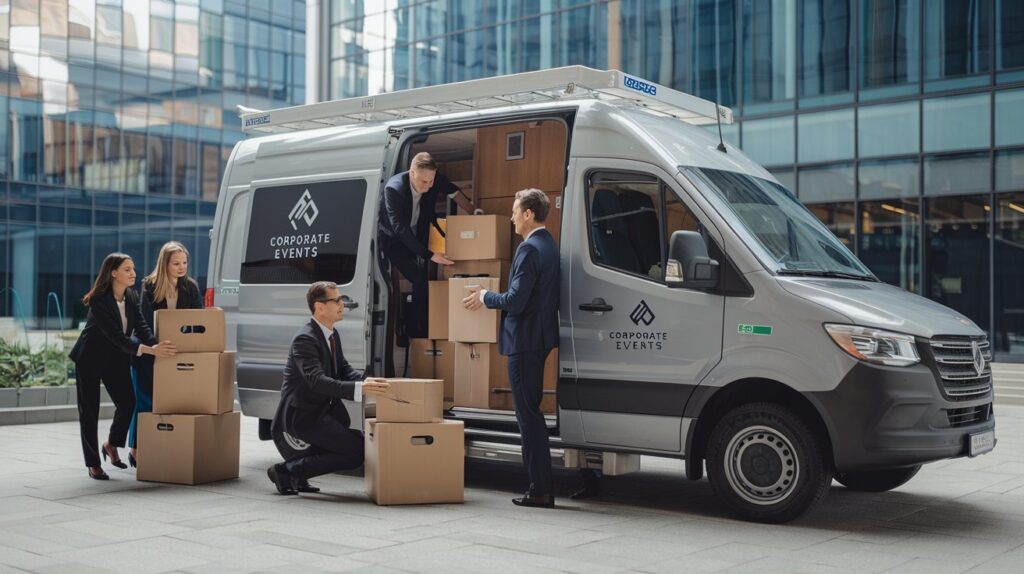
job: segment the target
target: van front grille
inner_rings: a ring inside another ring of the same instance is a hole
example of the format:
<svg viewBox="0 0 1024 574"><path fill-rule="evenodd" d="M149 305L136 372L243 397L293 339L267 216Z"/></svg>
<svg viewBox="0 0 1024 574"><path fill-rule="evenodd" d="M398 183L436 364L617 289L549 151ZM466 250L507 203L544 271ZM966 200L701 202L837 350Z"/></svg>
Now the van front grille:
<svg viewBox="0 0 1024 574"><path fill-rule="evenodd" d="M992 391L992 374L990 366L992 358L990 347L986 337L940 336L930 340L930 346L941 380L943 391L950 400L968 400L985 395ZM982 357L980 373L975 361L974 349L976 345Z"/></svg>
<svg viewBox="0 0 1024 574"><path fill-rule="evenodd" d="M949 409L945 409L950 427L954 428L966 426L987 421L990 418L992 406L991 402L986 404L969 407Z"/></svg>

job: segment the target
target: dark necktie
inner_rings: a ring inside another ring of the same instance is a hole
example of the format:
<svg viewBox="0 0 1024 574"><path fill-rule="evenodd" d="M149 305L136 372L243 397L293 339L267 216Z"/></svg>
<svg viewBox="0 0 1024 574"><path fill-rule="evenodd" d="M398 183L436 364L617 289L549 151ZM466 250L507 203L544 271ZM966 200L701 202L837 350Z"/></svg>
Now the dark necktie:
<svg viewBox="0 0 1024 574"><path fill-rule="evenodd" d="M331 336L329 337L329 341L332 357L332 361L336 359L337 354L336 333L332 332Z"/></svg>

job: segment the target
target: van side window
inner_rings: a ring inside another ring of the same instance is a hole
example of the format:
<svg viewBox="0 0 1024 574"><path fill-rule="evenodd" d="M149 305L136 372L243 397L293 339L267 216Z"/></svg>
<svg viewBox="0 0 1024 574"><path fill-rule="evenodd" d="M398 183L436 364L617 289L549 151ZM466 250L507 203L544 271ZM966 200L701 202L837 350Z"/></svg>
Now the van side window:
<svg viewBox="0 0 1024 574"><path fill-rule="evenodd" d="M595 263L633 274L661 281L663 256L661 236L662 206L660 181L651 175L628 172L600 171L590 175L588 189L589 220L592 258Z"/></svg>
<svg viewBox="0 0 1024 574"><path fill-rule="evenodd" d="M242 257L242 242L236 239L244 235L246 219L250 201L250 192L246 190L239 193L232 201L226 218L227 226L223 236L224 240L220 242L222 246L221 253L221 260L220 280L225 281L239 281L241 268L240 264Z"/></svg>
<svg viewBox="0 0 1024 574"><path fill-rule="evenodd" d="M306 284L320 280L332 281L343 286L353 279L356 265L361 224L367 185L364 179L347 180L261 188L253 192L252 207L246 250L241 272L241 284Z"/></svg>

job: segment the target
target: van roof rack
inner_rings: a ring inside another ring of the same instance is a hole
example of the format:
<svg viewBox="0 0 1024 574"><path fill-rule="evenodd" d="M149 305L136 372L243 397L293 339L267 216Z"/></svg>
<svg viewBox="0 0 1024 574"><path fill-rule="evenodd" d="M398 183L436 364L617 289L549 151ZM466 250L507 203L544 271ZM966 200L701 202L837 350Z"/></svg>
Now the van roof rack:
<svg viewBox="0 0 1024 574"><path fill-rule="evenodd" d="M368 122L389 121L539 102L587 98L634 106L656 115L673 117L697 125L712 124L720 115L722 123L731 124L733 120L731 109L719 106L713 102L635 77L618 70L598 70L582 66L563 67L406 90L263 111L237 106L244 133L281 133Z"/></svg>

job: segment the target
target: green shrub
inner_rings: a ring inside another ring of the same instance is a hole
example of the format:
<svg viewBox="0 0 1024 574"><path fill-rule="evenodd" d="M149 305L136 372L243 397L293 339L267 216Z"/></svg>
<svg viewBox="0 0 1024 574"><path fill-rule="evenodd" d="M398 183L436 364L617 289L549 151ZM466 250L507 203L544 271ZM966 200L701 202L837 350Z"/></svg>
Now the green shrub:
<svg viewBox="0 0 1024 574"><path fill-rule="evenodd" d="M38 386L58 386L70 384L72 364L63 350L51 347L31 352L21 345L0 339L0 388L8 388Z"/></svg>

